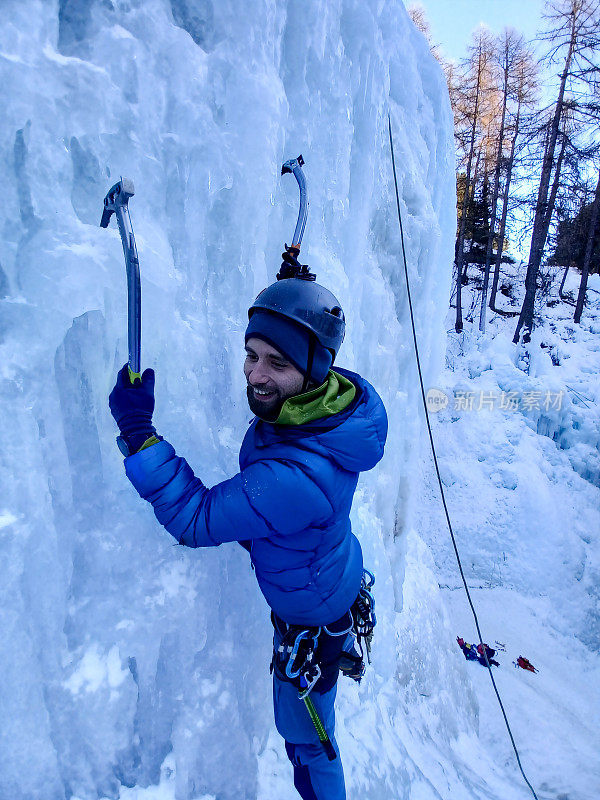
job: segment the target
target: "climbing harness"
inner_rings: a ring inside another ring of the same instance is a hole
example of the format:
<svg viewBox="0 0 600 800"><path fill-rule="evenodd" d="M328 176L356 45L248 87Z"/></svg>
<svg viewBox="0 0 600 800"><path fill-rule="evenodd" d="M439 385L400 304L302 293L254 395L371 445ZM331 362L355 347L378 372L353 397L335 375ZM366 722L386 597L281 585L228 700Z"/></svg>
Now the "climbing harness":
<svg viewBox="0 0 600 800"><path fill-rule="evenodd" d="M102 228L107 228L113 213L116 217L124 254L126 267L128 291L128 319L129 377L132 385L138 378L141 382L141 290L139 262L135 240L129 212L128 201L135 194L133 180L122 178L108 192L104 199L104 206L100 224Z"/></svg>
<svg viewBox="0 0 600 800"><path fill-rule="evenodd" d="M274 648L270 671L275 673L282 680L292 683L298 690L298 699L304 702L319 738L330 760L336 757L334 750L309 696L312 691L327 692L337 681L338 671L360 683L366 669L365 656L369 664L373 633L376 623L374 596L371 591L375 581L373 574L364 569L359 593L350 610L337 621L326 626L308 626L288 624L272 613L272 622L280 641Z"/></svg>
<svg viewBox="0 0 600 800"><path fill-rule="evenodd" d="M374 629L376 625L375 604L372 588L375 582L374 574L364 568L357 598L347 613L341 618L328 626L300 626L286 623L273 613L272 622L281 639L279 646L274 649L270 672L275 671L281 679L294 683L299 690L299 700L309 694L322 677L320 691L326 691L335 681L337 670L359 683L366 671L366 664L371 664L371 650Z"/></svg>
<svg viewBox="0 0 600 800"><path fill-rule="evenodd" d="M397 177L394 152L391 119L388 113L388 122L390 149L398 218L399 219L400 235L408 302L420 387L434 463L441 494L442 502L458 566L470 607L473 614L480 644L484 642L474 605L468 588L450 519L438 463L431 427L425 393L416 334L405 247ZM488 657L484 650L484 656L493 687L501 709L520 771L535 800L539 800L523 769L518 751L502 701L496 684Z"/></svg>

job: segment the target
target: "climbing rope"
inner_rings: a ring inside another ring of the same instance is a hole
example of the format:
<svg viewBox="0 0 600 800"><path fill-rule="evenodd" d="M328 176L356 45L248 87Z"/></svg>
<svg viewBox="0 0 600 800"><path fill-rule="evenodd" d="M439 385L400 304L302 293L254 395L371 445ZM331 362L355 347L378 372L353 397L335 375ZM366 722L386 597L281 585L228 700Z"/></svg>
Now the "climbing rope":
<svg viewBox="0 0 600 800"><path fill-rule="evenodd" d="M439 469L426 400L417 341L407 265L397 179L392 135L391 118L388 113L389 138L394 181L405 275L413 338L421 392L434 463L441 494L442 501L449 530L460 573L468 600L475 622L480 644L484 644L477 615L467 584L450 519ZM518 751L502 701L494 678L485 647L483 647L484 657L493 687L501 709L520 771L535 800L539 800L523 769Z"/></svg>

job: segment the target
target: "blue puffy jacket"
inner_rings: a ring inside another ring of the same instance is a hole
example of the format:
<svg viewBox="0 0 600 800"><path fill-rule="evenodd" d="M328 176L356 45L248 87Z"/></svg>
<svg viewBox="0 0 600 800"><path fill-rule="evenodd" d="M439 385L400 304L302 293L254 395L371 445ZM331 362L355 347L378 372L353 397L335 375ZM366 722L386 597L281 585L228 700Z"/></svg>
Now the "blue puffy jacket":
<svg viewBox="0 0 600 800"><path fill-rule="evenodd" d="M322 625L338 620L355 601L363 574L361 546L351 530L349 515L359 472L373 468L382 457L387 431L387 416L381 399L371 385L358 375L336 367L336 371L352 381L358 391L349 406L337 414L300 425L276 425L255 419L247 431L239 454L240 473L208 489L166 440L125 459L126 474L142 497L150 502L160 523L181 543L192 547L216 546L224 542L250 540L251 557L262 593L275 613L288 623Z"/></svg>

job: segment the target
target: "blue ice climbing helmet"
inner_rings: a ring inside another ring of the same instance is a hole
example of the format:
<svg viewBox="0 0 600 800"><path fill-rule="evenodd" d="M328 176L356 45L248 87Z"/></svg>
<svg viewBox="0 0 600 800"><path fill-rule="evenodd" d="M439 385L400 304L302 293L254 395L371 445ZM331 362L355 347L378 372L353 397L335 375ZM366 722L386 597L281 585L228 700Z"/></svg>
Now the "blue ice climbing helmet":
<svg viewBox="0 0 600 800"><path fill-rule="evenodd" d="M248 311L249 319L258 311L268 312L291 320L313 334L319 344L331 352L333 359L337 355L345 336L345 317L339 302L329 290L313 281L300 278L285 278L270 285L259 294Z"/></svg>

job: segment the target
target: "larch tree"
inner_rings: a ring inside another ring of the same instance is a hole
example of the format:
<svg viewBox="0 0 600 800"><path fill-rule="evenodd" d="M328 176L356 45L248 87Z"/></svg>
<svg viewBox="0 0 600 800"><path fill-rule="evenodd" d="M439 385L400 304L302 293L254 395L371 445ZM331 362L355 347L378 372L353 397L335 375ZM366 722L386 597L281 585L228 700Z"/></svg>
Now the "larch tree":
<svg viewBox="0 0 600 800"><path fill-rule="evenodd" d="M549 42L550 48L547 59L550 64L560 62L562 67L559 77L556 100L549 122L537 194L527 271L525 281L525 296L513 338L514 344L519 342L523 330L523 342L529 342L533 328L535 300L538 278L560 182L560 175L566 150L565 114L572 105L570 94L579 90L578 84L586 84L589 80L591 66L600 41L600 3L596 0L548 0L545 16L554 26L539 38Z"/></svg>
<svg viewBox="0 0 600 800"><path fill-rule="evenodd" d="M475 162L479 163L481 156L481 146L482 122L490 89L493 85L492 75L493 41L487 29L480 27L474 32L474 40L469 49L469 56L463 64L462 81L457 83L453 106L455 117L455 133L457 140L459 158L463 161L465 171L462 201L459 210L459 223L456 250L455 268L456 276L456 311L455 330L459 332L463 330L461 289L463 280L464 248L468 205L474 195L473 169Z"/></svg>
<svg viewBox="0 0 600 800"><path fill-rule="evenodd" d="M522 149L521 142L524 121L526 122L537 100L538 88L538 65L529 46L521 41L516 47L511 66L512 75L509 75L508 120L505 136L510 145L508 154L502 166L503 174L503 182L501 194L502 208L497 231L495 235L499 244L496 252L489 304L491 310L502 315L513 315L517 312L506 311L496 306L496 301L502 258L502 243L505 241L508 215L511 203L513 184L513 176L518 160L519 154Z"/></svg>
<svg viewBox="0 0 600 800"><path fill-rule="evenodd" d="M506 221L506 215L503 207L501 236L497 228L497 211L500 192L500 181L502 168L506 161L505 153L509 136L507 121L509 105L515 93L517 97L517 109L515 117L515 129L512 139L510 158L505 188L507 200L519 124L520 110L525 82L525 65L527 57L523 36L511 28L507 28L496 41L495 57L500 78L497 129L494 145L493 177L490 206L490 219L486 247L484 270L479 322L479 330L484 333L485 325L488 289L494 242L497 241L497 262L498 268L495 272L494 300L497 287L497 279L496 274L499 270L502 254Z"/></svg>
<svg viewBox="0 0 600 800"><path fill-rule="evenodd" d="M420 3L416 2L407 7L407 12L415 26L425 37L432 53L436 60L442 62L442 56L439 48L432 39L431 28L424 8Z"/></svg>

